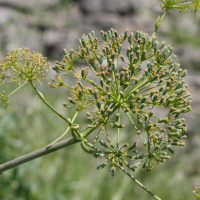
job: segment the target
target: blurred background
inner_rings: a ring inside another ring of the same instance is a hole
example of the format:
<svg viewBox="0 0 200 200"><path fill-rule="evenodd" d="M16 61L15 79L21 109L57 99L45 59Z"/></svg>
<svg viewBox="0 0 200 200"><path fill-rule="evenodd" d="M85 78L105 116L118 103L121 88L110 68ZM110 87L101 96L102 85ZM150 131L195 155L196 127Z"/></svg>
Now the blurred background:
<svg viewBox="0 0 200 200"><path fill-rule="evenodd" d="M0 0L0 58L2 59L14 48L19 48L27 45L31 51L38 51L48 58L53 67L55 60L61 60L63 56L62 50L78 47L78 40L84 32L86 34L94 30L100 38L100 30L107 31L111 28L117 29L119 33L123 33L127 28L131 32L142 31L151 35L154 30L154 25L158 15L163 13L159 6L159 0L143 0L137 1L129 0L39 0ZM120 171L113 177L107 167L99 171L95 169L101 163L81 150L79 143L27 163L5 172L0 178L0 200L7 200L102 200L128 200L133 199L147 200L154 199ZM135 172L135 176L148 188L162 199L189 200L197 199L192 192L200 183L200 136L199 132L200 124L200 41L199 37L200 29L200 21L196 21L192 14L173 11L166 16L157 34L158 42L163 40L174 48L174 54L178 55L177 62L181 63L182 68L188 70L188 75L184 78L189 85L189 90L192 95L192 111L184 115L188 124L186 147L175 148L176 153L171 160L161 165L151 173L147 173L142 169ZM0 106L0 164L46 146L62 134L66 128L66 123L45 107L35 94L31 87L27 86L10 98L12 99L9 112ZM66 116L72 117L74 113L63 109L62 102L67 101L68 91L64 89L50 89L46 81L40 89L46 98L52 105ZM0 85L0 90L12 90L16 87L12 85L4 86ZM135 137L127 134L125 139L131 140ZM53 77L55 73L49 72L48 77ZM86 119L82 118L81 124L87 123ZM71 137L69 133L65 138Z"/></svg>

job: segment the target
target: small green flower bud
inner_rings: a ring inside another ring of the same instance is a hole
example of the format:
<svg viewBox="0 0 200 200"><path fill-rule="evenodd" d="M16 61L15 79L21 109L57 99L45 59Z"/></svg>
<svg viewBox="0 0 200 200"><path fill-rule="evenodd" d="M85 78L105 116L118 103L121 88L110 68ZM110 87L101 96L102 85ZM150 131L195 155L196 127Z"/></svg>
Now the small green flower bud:
<svg viewBox="0 0 200 200"><path fill-rule="evenodd" d="M63 102L63 106L67 108L71 108L72 106L69 105L65 102Z"/></svg>
<svg viewBox="0 0 200 200"><path fill-rule="evenodd" d="M76 103L71 97L68 97L68 101L73 104L77 104Z"/></svg>
<svg viewBox="0 0 200 200"><path fill-rule="evenodd" d="M146 58L145 59L146 56L146 50L144 50L142 54L141 59L143 62Z"/></svg>
<svg viewBox="0 0 200 200"><path fill-rule="evenodd" d="M169 144L176 146L177 146L181 143L179 142L172 142Z"/></svg>
<svg viewBox="0 0 200 200"><path fill-rule="evenodd" d="M148 99L147 95L146 97L143 97L141 101L143 103Z"/></svg>
<svg viewBox="0 0 200 200"><path fill-rule="evenodd" d="M167 94L168 90L169 92L169 87L165 88L165 90L163 91L163 95Z"/></svg>
<svg viewBox="0 0 200 200"><path fill-rule="evenodd" d="M154 94L156 92L153 90L151 90L150 97L151 99Z"/></svg>
<svg viewBox="0 0 200 200"><path fill-rule="evenodd" d="M120 116L120 114L118 112L116 115L115 121L118 121Z"/></svg>
<svg viewBox="0 0 200 200"><path fill-rule="evenodd" d="M131 52L130 55L129 59L130 61L131 63L134 57L134 52Z"/></svg>
<svg viewBox="0 0 200 200"><path fill-rule="evenodd" d="M100 102L96 102L97 107L100 111L101 109L101 103Z"/></svg>
<svg viewBox="0 0 200 200"><path fill-rule="evenodd" d="M102 39L105 41L104 32L103 30L100 31Z"/></svg>
<svg viewBox="0 0 200 200"><path fill-rule="evenodd" d="M132 45L133 39L133 33L131 32L128 38L128 41L130 45Z"/></svg>
<svg viewBox="0 0 200 200"><path fill-rule="evenodd" d="M175 90L179 89L180 87L181 89L181 85L182 86L184 82L182 81L178 82L178 83L174 89Z"/></svg>
<svg viewBox="0 0 200 200"><path fill-rule="evenodd" d="M180 78L182 78L187 75L187 70L184 70L180 76L182 77Z"/></svg>
<svg viewBox="0 0 200 200"><path fill-rule="evenodd" d="M109 39L111 39L111 35L112 35L111 31L109 29L108 34Z"/></svg>
<svg viewBox="0 0 200 200"><path fill-rule="evenodd" d="M165 107L168 107L169 106L173 99L171 98L169 98L166 103Z"/></svg>
<svg viewBox="0 0 200 200"><path fill-rule="evenodd" d="M92 90L90 88L89 90L90 94L93 95L94 94Z"/></svg>
<svg viewBox="0 0 200 200"><path fill-rule="evenodd" d="M171 159L171 157L169 156L162 156L161 154L160 158L165 159Z"/></svg>
<svg viewBox="0 0 200 200"><path fill-rule="evenodd" d="M144 71L146 76L148 76L148 70L146 68Z"/></svg>
<svg viewBox="0 0 200 200"><path fill-rule="evenodd" d="M159 41L158 43L158 41L155 41L154 49L154 53L155 55L158 50Z"/></svg>
<svg viewBox="0 0 200 200"><path fill-rule="evenodd" d="M140 135L141 131L139 130L135 132L138 133L136 134Z"/></svg>
<svg viewBox="0 0 200 200"><path fill-rule="evenodd" d="M163 51L161 50L164 48L165 42L166 41L162 41L161 46L160 44L159 50Z"/></svg>
<svg viewBox="0 0 200 200"><path fill-rule="evenodd" d="M125 62L124 59L123 55L120 55L121 60L124 62Z"/></svg>
<svg viewBox="0 0 200 200"><path fill-rule="evenodd" d="M127 56L129 59L131 51L130 46L127 50Z"/></svg>
<svg viewBox="0 0 200 200"><path fill-rule="evenodd" d="M124 39L125 41L128 35L128 30L127 28L124 34Z"/></svg>
<svg viewBox="0 0 200 200"><path fill-rule="evenodd" d="M99 165L97 168L98 170L102 169L106 166L107 166L108 163L106 163Z"/></svg>
<svg viewBox="0 0 200 200"><path fill-rule="evenodd" d="M114 33L111 35L112 37L113 42L115 39L115 34Z"/></svg>
<svg viewBox="0 0 200 200"><path fill-rule="evenodd" d="M90 80L91 84L96 87L98 88L98 85L92 80Z"/></svg>
<svg viewBox="0 0 200 200"><path fill-rule="evenodd" d="M96 100L98 97L98 91L95 90L93 94Z"/></svg>
<svg viewBox="0 0 200 200"><path fill-rule="evenodd" d="M103 88L104 84L103 83L103 79L101 79L100 82L101 87Z"/></svg>
<svg viewBox="0 0 200 200"><path fill-rule="evenodd" d="M120 54L122 46L122 44L118 44L118 56Z"/></svg>
<svg viewBox="0 0 200 200"><path fill-rule="evenodd" d="M116 39L118 37L118 33L116 29L115 28L114 32Z"/></svg>
<svg viewBox="0 0 200 200"><path fill-rule="evenodd" d="M82 47L82 42L80 38L78 41L79 42L79 46Z"/></svg>
<svg viewBox="0 0 200 200"><path fill-rule="evenodd" d="M113 71L115 71L115 65L114 61L111 65L112 72Z"/></svg>
<svg viewBox="0 0 200 200"><path fill-rule="evenodd" d="M124 98L124 94L121 90L120 93L121 98Z"/></svg>
<svg viewBox="0 0 200 200"><path fill-rule="evenodd" d="M108 148L107 144L101 139L100 138L99 143L106 148Z"/></svg>
<svg viewBox="0 0 200 200"><path fill-rule="evenodd" d="M152 101L155 102L158 98L159 95L157 94L155 94Z"/></svg>
<svg viewBox="0 0 200 200"><path fill-rule="evenodd" d="M83 91L83 86L81 82L79 81L78 80L78 84Z"/></svg>
<svg viewBox="0 0 200 200"><path fill-rule="evenodd" d="M136 141L135 143L130 146L128 150L128 151L134 149L137 145Z"/></svg>
<svg viewBox="0 0 200 200"><path fill-rule="evenodd" d="M151 118L152 117L154 113L152 109L149 114L149 118Z"/></svg>
<svg viewBox="0 0 200 200"><path fill-rule="evenodd" d="M175 152L172 148L168 148L169 152L173 154L175 154Z"/></svg>
<svg viewBox="0 0 200 200"><path fill-rule="evenodd" d="M86 77L86 73L84 69L81 70L81 75L84 80Z"/></svg>
<svg viewBox="0 0 200 200"><path fill-rule="evenodd" d="M102 64L103 62L103 57L105 56L102 55L100 55L96 57L97 60L99 64Z"/></svg>
<svg viewBox="0 0 200 200"><path fill-rule="evenodd" d="M139 31L137 31L135 35L135 39L138 40L139 38Z"/></svg>
<svg viewBox="0 0 200 200"><path fill-rule="evenodd" d="M143 109L146 105L144 102L139 108L139 109Z"/></svg>
<svg viewBox="0 0 200 200"><path fill-rule="evenodd" d="M152 82L158 80L158 78L159 78L157 74L152 78Z"/></svg>
<svg viewBox="0 0 200 200"><path fill-rule="evenodd" d="M63 51L64 55L68 55L67 51L64 47Z"/></svg>
<svg viewBox="0 0 200 200"><path fill-rule="evenodd" d="M166 53L168 49L168 47L166 46L161 49L159 48L161 50L159 54L159 56L163 56L165 52ZM164 44L165 44L165 43L164 42ZM162 47L162 44L161 45Z"/></svg>

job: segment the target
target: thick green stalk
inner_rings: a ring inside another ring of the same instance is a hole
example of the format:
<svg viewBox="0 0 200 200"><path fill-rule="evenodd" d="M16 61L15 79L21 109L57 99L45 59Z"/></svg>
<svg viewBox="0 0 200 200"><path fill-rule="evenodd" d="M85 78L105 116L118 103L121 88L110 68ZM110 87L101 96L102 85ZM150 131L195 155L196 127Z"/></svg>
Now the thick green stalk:
<svg viewBox="0 0 200 200"><path fill-rule="evenodd" d="M25 155L10 161L6 163L0 165L0 174L1 174L5 171L13 168L17 166L30 161L37 158L53 152L61 149L74 144L80 142L80 140L75 139L72 137L70 138L69 138L60 142L48 146L38 150Z"/></svg>

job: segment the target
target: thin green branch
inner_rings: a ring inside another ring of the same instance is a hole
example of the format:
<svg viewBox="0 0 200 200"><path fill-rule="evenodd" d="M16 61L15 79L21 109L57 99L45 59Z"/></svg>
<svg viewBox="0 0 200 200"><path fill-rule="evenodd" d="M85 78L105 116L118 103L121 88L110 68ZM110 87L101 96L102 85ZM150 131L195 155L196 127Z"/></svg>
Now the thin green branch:
<svg viewBox="0 0 200 200"><path fill-rule="evenodd" d="M70 129L70 127L68 127L64 133L54 141L48 145L47 146L53 145L54 144L59 141L59 140L65 136ZM72 120L71 121L72 125L77 116L79 112L77 111L74 116Z"/></svg>
<svg viewBox="0 0 200 200"><path fill-rule="evenodd" d="M142 188L152 196L156 199L159 200L161 200L159 197L154 194L140 182L129 173L122 167L117 163L115 163L117 167L127 175L134 181Z"/></svg>
<svg viewBox="0 0 200 200"><path fill-rule="evenodd" d="M43 96L37 89L33 82L34 81L30 81L31 84L34 89L38 95L41 100L55 113L60 117L67 122L70 127L72 124L71 122L59 113L47 102Z"/></svg>
<svg viewBox="0 0 200 200"><path fill-rule="evenodd" d="M27 81L25 82L21 85L15 90L11 93L8 95L11 96L13 94L22 87L27 83Z"/></svg>
<svg viewBox="0 0 200 200"><path fill-rule="evenodd" d="M116 150L118 150L119 146L119 138L120 128L118 128L117 135L117 143ZM118 111L119 115L118 124L120 124L120 108L119 106Z"/></svg>
<svg viewBox="0 0 200 200"><path fill-rule="evenodd" d="M150 39L150 41L151 41L153 37L154 37L156 33L159 28L159 27L163 20L168 10L168 8L166 8L161 18L160 15L157 20L155 25L155 29Z"/></svg>

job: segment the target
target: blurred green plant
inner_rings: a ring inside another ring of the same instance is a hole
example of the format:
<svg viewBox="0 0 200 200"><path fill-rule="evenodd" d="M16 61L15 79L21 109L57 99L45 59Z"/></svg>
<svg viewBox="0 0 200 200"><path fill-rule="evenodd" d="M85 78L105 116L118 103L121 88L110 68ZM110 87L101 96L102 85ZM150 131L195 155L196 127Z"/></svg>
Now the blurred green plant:
<svg viewBox="0 0 200 200"><path fill-rule="evenodd" d="M187 137L182 134L187 131L187 125L184 118L179 118L179 115L190 111L191 94L186 90L188 85L184 83L183 77L188 73L180 68L180 64L174 62L176 58L172 53L173 48L169 45L165 47L165 42L159 43L156 39L155 35L168 10L176 9L182 11L188 11L189 6L195 9L192 11L199 17L199 1L188 2L180 1L180 5L177 1L163 0L161 6L165 10L161 18L159 15L155 25L155 30L151 37L144 33L139 31L129 34L127 29L124 34L118 34L117 30L112 29L107 32L101 31L101 36L104 42L100 51L100 41L95 35L94 30L87 35L83 35L79 42L79 48L72 49L68 52L64 49L65 56L61 62L57 61L53 70L57 73L54 79L49 84L50 88L65 87L71 89L71 97L68 98L69 103L64 102L62 105L68 109L75 109L76 112L72 118L66 118L53 107L35 85L34 82L44 80L44 71L48 69L48 64L41 54L34 52L30 53L28 48L18 49L13 50L0 64L1 70L0 76L2 85L12 82L18 82L18 88L6 96L4 91L1 92L1 103L4 107L9 109L9 103L8 98L19 89L23 86L30 84L39 97L50 109L67 123L68 127L64 133L57 139L46 147L45 152L66 134L70 129L73 139L66 142L69 145L80 142L82 148L86 153L91 154L96 158L103 158L107 160L96 168L101 169L110 164L111 175L115 175L117 168L121 170L141 187L156 199L160 199L135 178L129 171L134 172L140 166L144 167L148 173L166 160L170 159L169 153L174 154L173 146L185 146L183 139ZM120 137L120 131L125 128L121 116L124 111L134 128L133 134L137 133L144 148L139 147L141 152L139 152L137 142L121 144ZM155 115L153 110L156 106L161 108L170 107L169 112L164 119ZM79 123L75 123L77 116L82 112L84 112L89 123L85 128ZM74 86L69 85L64 83L61 75L65 76L70 74L71 72L75 80L77 80ZM73 62L78 59L88 64L87 68L83 65L80 70L75 68ZM129 44L125 58L121 53L122 45L127 40ZM141 64L147 61L147 69L141 70ZM89 78L90 72L96 76L94 81ZM126 67L120 68L119 63L120 58ZM7 168L0 166L2 173ZM115 135L111 134L111 129L114 129ZM24 156L24 160L31 156Z"/></svg>

